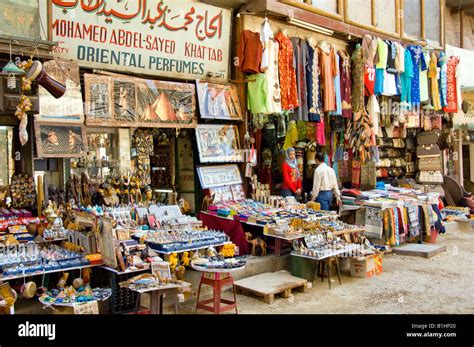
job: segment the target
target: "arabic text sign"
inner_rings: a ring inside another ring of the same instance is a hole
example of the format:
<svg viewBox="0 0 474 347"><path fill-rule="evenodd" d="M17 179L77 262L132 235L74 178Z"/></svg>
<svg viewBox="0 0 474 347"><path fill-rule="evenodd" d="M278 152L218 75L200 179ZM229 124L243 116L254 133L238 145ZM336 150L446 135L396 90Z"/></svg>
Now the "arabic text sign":
<svg viewBox="0 0 474 347"><path fill-rule="evenodd" d="M182 0L127 0L123 1L99 0L52 0L51 40L59 42L54 52L62 58L76 60L82 66L154 75L192 79L205 77L210 72L219 77L227 79L228 75L229 49L231 14L229 10L201 3Z"/></svg>

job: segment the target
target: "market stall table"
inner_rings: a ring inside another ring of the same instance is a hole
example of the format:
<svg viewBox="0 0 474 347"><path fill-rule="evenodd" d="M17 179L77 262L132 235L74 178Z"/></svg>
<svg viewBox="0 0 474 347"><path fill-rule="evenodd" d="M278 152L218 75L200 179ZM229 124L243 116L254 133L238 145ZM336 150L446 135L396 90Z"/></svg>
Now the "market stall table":
<svg viewBox="0 0 474 347"><path fill-rule="evenodd" d="M181 285L173 284L162 285L162 286L143 289L139 289L126 287L128 289L137 293L141 294L150 293L150 314L163 314L163 295L169 294L173 296L174 300L174 306L175 314L177 314L177 301L176 299L177 291L180 286Z"/></svg>
<svg viewBox="0 0 474 347"><path fill-rule="evenodd" d="M191 264L192 268L202 273L197 295L197 299L195 313L200 309L218 314L235 308L236 314L238 313L237 307L236 294L233 277L232 278L231 272L233 272L244 268L245 267L223 269L217 268L207 268ZM201 288L202 284L211 286L213 290L213 298L201 301L199 301ZM232 285L234 299L233 301L224 299L221 298L221 290L224 285ZM221 307L221 303L225 304L227 306ZM213 306L209 306L210 303L213 303Z"/></svg>

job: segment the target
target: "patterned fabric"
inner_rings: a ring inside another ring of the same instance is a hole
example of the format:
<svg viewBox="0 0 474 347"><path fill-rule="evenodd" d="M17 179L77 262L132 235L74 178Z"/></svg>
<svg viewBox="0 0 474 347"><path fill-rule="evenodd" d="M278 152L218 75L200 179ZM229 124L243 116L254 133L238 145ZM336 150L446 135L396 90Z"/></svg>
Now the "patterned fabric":
<svg viewBox="0 0 474 347"><path fill-rule="evenodd" d="M280 32L275 37L279 44L278 65L279 63L279 74L281 93L281 105L283 110L291 110L299 106L298 101L296 81L296 72L293 59L293 46L290 39Z"/></svg>
<svg viewBox="0 0 474 347"><path fill-rule="evenodd" d="M268 58L268 65L265 71L265 76L267 81L266 85L267 97L267 109L269 113L281 113L281 95L279 79L278 64L278 58L279 46L278 42L273 39L269 39L266 45L266 55Z"/></svg>
<svg viewBox="0 0 474 347"><path fill-rule="evenodd" d="M437 58L435 53L433 52L431 55L430 65L429 66L428 77L430 78L431 84L431 92L433 104L435 111L437 111L441 109L441 103L439 91L438 80L438 72L437 68L438 64Z"/></svg>
<svg viewBox="0 0 474 347"><path fill-rule="evenodd" d="M361 47L357 47L353 53L352 58L353 83L352 87L352 104L353 112L356 113L362 110L364 106L364 67L363 52Z"/></svg>
<svg viewBox="0 0 474 347"><path fill-rule="evenodd" d="M306 73L307 87L308 113L308 120L320 120L321 109L320 108L320 101L319 78L319 65L318 52L316 47L308 45L308 56L309 56Z"/></svg>
<svg viewBox="0 0 474 347"><path fill-rule="evenodd" d="M418 216L418 207L416 206L408 206L407 208L408 212L409 224L409 233L410 237L414 237L418 236L420 232L420 228Z"/></svg>
<svg viewBox="0 0 474 347"><path fill-rule="evenodd" d="M293 45L293 50L295 59L294 64L296 68L296 82L297 86L298 106L294 112L296 116L296 120L301 120L308 121L308 110L307 93L306 70L306 66L308 63L309 54L308 50L308 46L305 40L303 40L297 37L292 37L291 41Z"/></svg>
<svg viewBox="0 0 474 347"><path fill-rule="evenodd" d="M457 97L456 74L456 68L460 61L459 57L450 56L448 60L447 67L447 106L443 108L445 112L450 112L455 113L458 111L457 102Z"/></svg>
<svg viewBox="0 0 474 347"><path fill-rule="evenodd" d="M425 71L427 68L421 46L414 46L412 45L407 48L410 53L412 57L413 69L413 77L411 87L411 103L416 105L420 103L420 62L421 64L421 71Z"/></svg>
<svg viewBox="0 0 474 347"><path fill-rule="evenodd" d="M348 54L344 51L340 50L338 53L340 57L339 67L340 77L341 100L342 102L342 113L343 117L350 118L352 115L351 90L351 69L350 58Z"/></svg>
<svg viewBox="0 0 474 347"><path fill-rule="evenodd" d="M439 58L438 61L438 65L440 69L439 80L439 90L441 102L441 107L447 106L447 71L446 56L444 52L440 52Z"/></svg>

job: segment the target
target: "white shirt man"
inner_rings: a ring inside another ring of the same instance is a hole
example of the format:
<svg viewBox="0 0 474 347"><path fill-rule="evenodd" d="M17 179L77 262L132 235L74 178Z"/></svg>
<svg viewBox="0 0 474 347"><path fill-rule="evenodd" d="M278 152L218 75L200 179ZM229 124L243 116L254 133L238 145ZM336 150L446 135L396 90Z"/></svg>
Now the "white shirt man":
<svg viewBox="0 0 474 347"><path fill-rule="evenodd" d="M334 169L328 166L322 159L322 155L318 153L316 160L318 164L317 168L315 169L313 181L312 200L317 202L321 204L321 210L329 210L331 205L333 196L335 196L337 200L337 204L340 205L341 203L341 194L339 189L336 175Z"/></svg>

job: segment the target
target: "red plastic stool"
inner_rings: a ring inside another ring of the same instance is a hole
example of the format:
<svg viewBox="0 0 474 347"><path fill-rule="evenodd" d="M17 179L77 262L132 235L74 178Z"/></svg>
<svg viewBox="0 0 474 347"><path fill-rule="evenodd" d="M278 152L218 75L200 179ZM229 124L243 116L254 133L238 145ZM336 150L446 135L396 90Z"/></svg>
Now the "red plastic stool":
<svg viewBox="0 0 474 347"><path fill-rule="evenodd" d="M197 302L195 312L196 314L198 309L204 310L218 314L235 308L236 314L238 313L237 308L236 296L233 278L229 273L213 273L203 272L201 278L198 290L197 297ZM213 291L213 298L201 301L199 301L201 286L203 285L208 285L212 287ZM226 285L232 285L233 290L234 300L233 301L224 299L221 298L221 289ZM213 306L207 305L213 302ZM221 279L221 275L226 276ZM221 306L221 304L225 304L225 306Z"/></svg>

